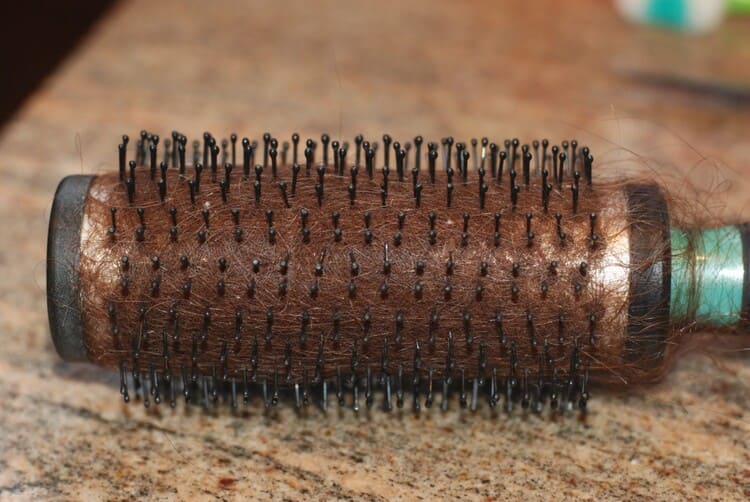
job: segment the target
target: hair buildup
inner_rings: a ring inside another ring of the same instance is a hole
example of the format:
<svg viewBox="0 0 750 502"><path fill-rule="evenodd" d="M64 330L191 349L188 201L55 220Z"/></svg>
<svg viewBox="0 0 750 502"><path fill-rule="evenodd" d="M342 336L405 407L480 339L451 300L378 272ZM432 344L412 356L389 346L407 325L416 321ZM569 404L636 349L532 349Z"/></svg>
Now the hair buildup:
<svg viewBox="0 0 750 502"><path fill-rule="evenodd" d="M324 137L301 146L295 134L292 148L266 134L262 146L244 139L236 156L236 135L221 151L211 135L204 136L203 151L194 150L194 167L185 166L186 139L177 133L157 164L157 138L142 136L133 162L125 163L126 141L120 149L120 171L76 180L79 201L55 200L79 216L77 260L68 276L74 278L80 303L80 327L52 329L61 355L121 370L125 395L129 379L137 386L150 384L152 396L210 394L227 385L234 394L260 385L267 403L277 398L281 388L294 388L297 404L316 390L362 393L371 405L375 387L385 390L385 407L403 403L404 390L414 393L414 406L432 403L434 393L459 394L460 403L475 406L478 393L505 407L586 404L589 383L633 384L653 381L663 373L676 346L670 307L672 258L667 204L661 191L653 185L592 182L592 155L574 142L551 148L546 141L522 147L516 139L500 147L485 140L467 145L449 139L424 145L420 137L407 147L384 135L382 152L359 136L352 154L347 145Z"/></svg>

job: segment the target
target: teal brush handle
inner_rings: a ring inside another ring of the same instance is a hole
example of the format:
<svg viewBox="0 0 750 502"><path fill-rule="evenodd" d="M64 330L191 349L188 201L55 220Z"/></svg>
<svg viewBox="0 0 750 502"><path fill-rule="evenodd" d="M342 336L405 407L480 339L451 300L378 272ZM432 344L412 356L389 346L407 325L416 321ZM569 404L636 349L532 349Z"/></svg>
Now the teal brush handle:
<svg viewBox="0 0 750 502"><path fill-rule="evenodd" d="M672 228L670 232L671 250L671 291L670 314L673 324L678 326L693 325L700 327L732 327L747 319L748 309L750 305L750 223L741 225L732 225L713 229L691 230Z"/></svg>

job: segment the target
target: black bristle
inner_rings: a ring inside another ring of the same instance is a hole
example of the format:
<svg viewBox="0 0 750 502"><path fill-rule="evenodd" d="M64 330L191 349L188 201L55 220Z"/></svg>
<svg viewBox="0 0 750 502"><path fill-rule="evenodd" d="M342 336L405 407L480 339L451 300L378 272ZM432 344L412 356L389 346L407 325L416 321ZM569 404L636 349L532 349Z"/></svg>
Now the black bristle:
<svg viewBox="0 0 750 502"><path fill-rule="evenodd" d="M511 208L514 212L518 203L518 193L520 192L520 188L515 182L517 175L515 169L510 169L510 188Z"/></svg>
<svg viewBox="0 0 750 502"><path fill-rule="evenodd" d="M402 310L398 310L396 314L395 321L395 342L400 345L402 341L402 337L404 329L404 322L405 318Z"/></svg>
<svg viewBox="0 0 750 502"><path fill-rule="evenodd" d="M209 141L211 160L210 168L211 172L211 178L214 182L216 179L218 168L218 156L220 149L215 143L215 139L211 138Z"/></svg>
<svg viewBox="0 0 750 502"><path fill-rule="evenodd" d="M497 183L499 187L502 183L502 180L504 168L505 161L507 157L507 153L505 151L501 151L499 154L499 163L497 171Z"/></svg>
<svg viewBox="0 0 750 502"><path fill-rule="evenodd" d="M515 169L518 157L517 153L520 142L518 138L514 138L511 142L511 154L510 167L511 169Z"/></svg>
<svg viewBox="0 0 750 502"><path fill-rule="evenodd" d="M251 157L251 147L249 139L246 137L242 139L243 157L243 178L246 179L250 176Z"/></svg>
<svg viewBox="0 0 750 502"><path fill-rule="evenodd" d="M124 141L118 146L119 164L119 179L121 182L125 180L126 164L126 157L127 149L126 142ZM126 137L128 136L123 136L123 141Z"/></svg>
<svg viewBox="0 0 750 502"><path fill-rule="evenodd" d="M472 147L471 154L473 158L473 168L475 171L479 169L479 156L477 148L478 144L478 142L477 138L472 138L470 141Z"/></svg>
<svg viewBox="0 0 750 502"><path fill-rule="evenodd" d="M275 179L277 178L278 169L277 164L277 160L278 152L276 148L271 148L269 151L269 155L271 160L272 178Z"/></svg>
<svg viewBox="0 0 750 502"><path fill-rule="evenodd" d="M553 175L553 178L559 189L561 188L561 176L558 169L559 147L555 144L551 149L551 156L553 163L553 167L552 171Z"/></svg>
<svg viewBox="0 0 750 502"><path fill-rule="evenodd" d="M448 171L451 167L452 153L451 153L454 140L451 136L444 139L444 152L445 170Z"/></svg>
<svg viewBox="0 0 750 502"><path fill-rule="evenodd" d="M374 172L374 161L375 151L370 148L366 148L364 145L368 144L366 142L363 143L363 148L365 148L365 160L366 170L368 174L369 179L373 180Z"/></svg>
<svg viewBox="0 0 750 502"><path fill-rule="evenodd" d="M227 193L230 191L230 187L231 175L233 168L233 164L227 162L227 163L224 164L224 169L225 173L223 181L224 181L225 188Z"/></svg>
<svg viewBox="0 0 750 502"><path fill-rule="evenodd" d="M462 177L465 185L468 181L468 163L470 156L469 150L464 150L461 154L460 160L461 162L461 167Z"/></svg>
<svg viewBox="0 0 750 502"><path fill-rule="evenodd" d="M588 147L584 147L581 153L583 157L584 167L584 174L587 185L591 186L592 182L592 168L594 157L590 153Z"/></svg>
<svg viewBox="0 0 750 502"><path fill-rule="evenodd" d="M185 159L187 138L184 136L179 136L179 145L176 147L177 149L178 158L179 174L184 176L186 167L186 163ZM194 165L197 161L197 158L194 162Z"/></svg>
<svg viewBox="0 0 750 502"><path fill-rule="evenodd" d="M498 170L497 166L498 152L498 148L497 144L493 142L489 144L490 156L490 173L493 178L497 177Z"/></svg>
<svg viewBox="0 0 750 502"><path fill-rule="evenodd" d="M433 185L435 183L436 171L436 161L438 154L437 150L433 149L429 150L428 157L428 162L429 160L428 166L430 181Z"/></svg>
<svg viewBox="0 0 750 502"><path fill-rule="evenodd" d="M219 181L220 192L223 203L227 203L228 199L227 200L228 185L224 179L223 179Z"/></svg>
<svg viewBox="0 0 750 502"><path fill-rule="evenodd" d="M569 143L566 139L561 142L562 149L566 155L566 159L570 160ZM571 166L567 163L563 163L563 165L561 165L561 169L564 168L569 171Z"/></svg>
<svg viewBox="0 0 750 502"><path fill-rule="evenodd" d="M157 166L157 143L155 142L149 145L150 161L150 176L152 180L155 179L156 172Z"/></svg>
<svg viewBox="0 0 750 502"><path fill-rule="evenodd" d="M357 134L354 139L355 145L355 165L360 166L362 146L364 139L362 134Z"/></svg>
<svg viewBox="0 0 750 502"><path fill-rule="evenodd" d="M382 137L384 149L384 167L390 167L390 148L392 139L388 134L384 134Z"/></svg>
<svg viewBox="0 0 750 502"><path fill-rule="evenodd" d="M394 142L393 144L396 161L396 167L397 177L400 182L404 182L405 161L405 157L406 153L404 149L400 148L400 144L398 142Z"/></svg>
<svg viewBox="0 0 750 502"><path fill-rule="evenodd" d="M292 163L297 165L298 161L298 149L300 137L298 133L294 132L291 137L292 141L293 148L292 146Z"/></svg>
<svg viewBox="0 0 750 502"><path fill-rule="evenodd" d="M559 163L557 183L561 187L564 181L564 171L565 171L564 167L566 164L568 158L566 152L560 152L559 157Z"/></svg>
<svg viewBox="0 0 750 502"><path fill-rule="evenodd" d="M194 167L194 185L195 191L196 193L200 192L200 188L201 176L203 169L203 165L199 163L197 163Z"/></svg>
<svg viewBox="0 0 750 502"><path fill-rule="evenodd" d="M321 141L323 153L323 165L326 166L328 165L328 145L330 141L330 136L327 134L322 134L321 137Z"/></svg>
<svg viewBox="0 0 750 502"><path fill-rule="evenodd" d="M256 205L260 204L262 193L261 189L262 191L261 183L260 181L256 179L253 183L254 191L254 197Z"/></svg>
<svg viewBox="0 0 750 502"><path fill-rule="evenodd" d="M530 170L530 166L532 155L529 151L528 145L523 145L522 150L522 160L524 181L524 185L527 190L529 186L531 174Z"/></svg>
<svg viewBox="0 0 750 502"><path fill-rule="evenodd" d="M348 148L345 143L338 151L338 155L339 175L343 176L347 159Z"/></svg>
<svg viewBox="0 0 750 502"><path fill-rule="evenodd" d="M270 145L272 138L271 134L269 132L265 132L262 137L263 145L263 161L262 165L264 168L268 167L269 151L271 147Z"/></svg>
<svg viewBox="0 0 750 502"><path fill-rule="evenodd" d="M575 172L576 170L577 152L578 143L576 140L572 140L570 144L571 146L570 170L570 172Z"/></svg>

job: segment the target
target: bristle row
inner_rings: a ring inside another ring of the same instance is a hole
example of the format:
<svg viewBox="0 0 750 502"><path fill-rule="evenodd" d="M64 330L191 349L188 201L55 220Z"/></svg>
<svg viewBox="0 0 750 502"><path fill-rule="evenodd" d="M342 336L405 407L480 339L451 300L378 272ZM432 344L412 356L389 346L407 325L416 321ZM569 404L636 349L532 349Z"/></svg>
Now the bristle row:
<svg viewBox="0 0 750 502"><path fill-rule="evenodd" d="M545 201L553 187L562 190L566 176L570 178L572 207L576 211L581 175L589 186L592 181L593 158L587 146L578 151L578 143L563 141L562 148L555 145L551 149L551 155L547 154L549 142L542 139L542 152L540 157L538 140L533 141L533 155L528 144L522 145L520 155L518 151L519 139L505 140L505 150L500 151L498 145L482 138L481 155L477 150L478 141L474 138L471 143L474 156L473 169L469 168L470 153L465 143L457 142L453 167L453 137L441 139L444 172L446 176L445 198L447 207L451 207L452 193L457 182L467 184L471 170L476 173L478 181L478 198L480 209L484 209L484 195L491 185L485 181L495 180L496 185L501 186L506 182L511 202L515 208L521 187L528 189L532 175L542 177L541 196ZM314 170L318 176L315 188L321 205L325 188L325 176L329 166L329 151L333 159L333 175L339 176L352 175L349 189L353 205L356 198L356 178L359 173L362 152L365 158L365 170L370 179L375 178L377 143L364 140L361 135L356 137L356 163L347 170L348 143L331 142L329 136L325 134L321 136L322 162L316 162L317 143L311 139L306 141L304 177L310 177ZM203 162L198 162L200 156L199 143L194 143L194 174L189 187L196 192L200 192L200 179L204 167L209 166L212 182L218 182L223 192L229 192L232 181L231 176L236 164L237 134L231 134L231 161L227 150L228 140L222 140L221 164L219 160L220 149L212 135L203 133ZM415 203L419 206L424 184L418 182L420 172L422 136L415 137L416 153L414 168L409 168L410 143L401 144L386 134L383 138L384 162L381 172L380 197L386 203L391 172L390 151L392 144L396 162L396 179L403 183L411 174ZM159 136L142 131L136 146L136 158L127 163L126 155L129 139L126 135L118 148L121 181L125 184L130 204L135 203L135 170L138 165L146 165L146 149L150 152L149 172L151 180L155 180L157 173L156 161ZM267 132L263 136L263 164L255 164L255 152L259 142L242 138L243 159L242 182L251 179L251 165L255 172L254 189L256 193L256 203L260 203L263 173L268 171L270 162L271 183L278 183L278 141ZM173 142L166 141L164 147L164 159L159 166L160 177L157 182L163 200L166 193L166 172L171 163L183 176L187 173L183 157L188 138L173 131ZM300 166L298 159L299 135L292 134L293 154L291 193L295 195ZM439 156L437 143L428 142L429 182L435 184L435 164ZM281 153L281 165L286 165L289 143L284 141ZM287 197L287 182L282 182L282 196ZM531 160L536 160L532 174ZM552 172L546 168L551 161ZM504 170L509 173L504 181ZM583 173L577 168L580 162ZM223 179L219 173L222 165ZM521 167L521 179L518 171Z"/></svg>
<svg viewBox="0 0 750 502"><path fill-rule="evenodd" d="M476 411L483 400L491 410L499 406L507 414L518 408L540 414L548 405L552 413L565 413L577 408L585 414L590 394L588 387L588 371L575 371L568 375L559 375L555 371L550 378L543 373L533 374L526 369L519 375L512 374L502 377L495 368L484 377L467 377L464 371L459 371L454 378L434 379L429 371L426 378L406 376L402 367L394 374L378 372L368 366L361 374L337 370L335 378L328 380L303 379L290 385L278 371L270 378L257 379L246 368L237 376L231 377L216 367L205 373L183 370L178 373L164 373L153 368L147 371L128 371L124 362L120 366L120 393L126 403L134 399L142 402L146 408L163 403L175 407L181 398L187 404L199 404L208 409L223 403L234 409L260 398L266 409L277 405L283 400L291 401L298 411L314 404L326 412L332 400L338 407L350 406L353 411L360 412L363 404L368 409L376 407L376 393L380 391L380 408L388 412L406 407L417 413L436 404L443 412L458 403L459 408Z"/></svg>

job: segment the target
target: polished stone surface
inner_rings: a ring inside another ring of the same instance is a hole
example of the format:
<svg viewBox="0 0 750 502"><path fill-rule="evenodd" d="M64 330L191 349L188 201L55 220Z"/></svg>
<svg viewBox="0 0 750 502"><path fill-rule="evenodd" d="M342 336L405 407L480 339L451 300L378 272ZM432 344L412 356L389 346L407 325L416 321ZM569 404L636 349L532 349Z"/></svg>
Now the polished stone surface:
<svg viewBox="0 0 750 502"><path fill-rule="evenodd" d="M513 498L742 499L750 496L750 360L742 350L706 343L712 354L683 357L661 385L619 394L596 390L588 418L532 416L431 410L417 417L406 411L391 414L332 409L326 416L313 409L299 418L288 405L266 414L257 401L235 414L182 406L145 409L119 401L116 375L90 366L64 364L55 355L47 328L44 286L46 223L55 186L62 176L115 168L118 135L146 129L167 132L177 128L192 138L207 130L258 135L267 129L277 134L378 134L468 137L472 135L571 138L590 144L602 169L632 169L639 165L683 196L687 180L714 193L688 202L724 219L749 218L750 115L746 104L642 85L621 75L635 64L731 81L750 81L750 23L735 19L708 37L692 38L629 26L616 17L606 1L546 2L472 3L324 2L312 7L306 2L259 2L240 7L236 2L133 2L120 5L5 128L0 137L0 214L4 238L0 259L0 498L133 499L147 497L181 498L368 499L502 499Z"/></svg>

